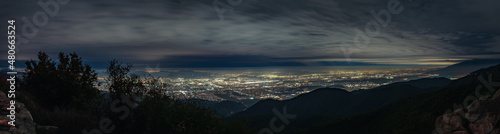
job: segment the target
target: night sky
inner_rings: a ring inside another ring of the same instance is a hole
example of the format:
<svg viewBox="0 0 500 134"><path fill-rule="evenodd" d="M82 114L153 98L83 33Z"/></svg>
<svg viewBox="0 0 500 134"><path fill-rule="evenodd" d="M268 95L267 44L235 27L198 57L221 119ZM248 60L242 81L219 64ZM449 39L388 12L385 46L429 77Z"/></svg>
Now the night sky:
<svg viewBox="0 0 500 134"><path fill-rule="evenodd" d="M463 60L500 57L500 1L496 0L333 0L244 0L240 3L236 0L197 0L71 0L65 4L57 2L59 11L49 14L34 0L1 0L0 5L0 14L6 30L7 19L16 19L18 39L17 60L36 59L37 51L45 51L55 58L56 54L62 51L66 53L76 52L88 63L98 67L113 59L140 65L154 65L159 64L163 67L245 67L278 66L345 65L374 65L379 64L402 65L449 65ZM33 23L33 16L47 15L46 25L39 22L44 22L43 17L38 17L38 26L33 24L37 32L29 31L23 32L23 27L28 27L23 17ZM375 13L390 13L390 20L383 14L381 18L387 25L383 25L372 15L371 10ZM213 4L226 5L226 12L217 11ZM361 44L355 40L360 34L369 39L369 44L360 39ZM392 5L399 8L399 13L391 13L388 7ZM367 36L366 25L371 32L373 36ZM57 0L39 0L43 2L54 2ZM1 42L6 42L6 38L1 38ZM2 47L4 53L8 47Z"/></svg>

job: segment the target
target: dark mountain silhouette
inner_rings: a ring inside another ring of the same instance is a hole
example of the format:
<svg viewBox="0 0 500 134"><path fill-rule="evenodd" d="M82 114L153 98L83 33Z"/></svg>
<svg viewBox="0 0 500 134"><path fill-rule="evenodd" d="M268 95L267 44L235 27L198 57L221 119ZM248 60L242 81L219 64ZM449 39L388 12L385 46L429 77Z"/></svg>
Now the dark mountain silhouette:
<svg viewBox="0 0 500 134"><path fill-rule="evenodd" d="M202 105L206 107L210 108L216 111L218 115L226 116L226 117L245 110L246 109L255 103L256 100L242 100L234 101L228 100L220 101L211 101L200 99L188 99L182 101L191 101L198 102Z"/></svg>
<svg viewBox="0 0 500 134"><path fill-rule="evenodd" d="M287 113L298 115L295 119L298 122L293 122L289 125L294 125L302 127L308 126L313 122L319 122L325 119L333 118L334 119L371 111L382 106L401 99L437 90L450 83L451 80L444 78L423 78L425 79L414 80L406 82L400 82L387 85L364 91L358 91L354 93L349 92L342 89L332 88L325 88L317 89L309 93L300 95L292 99L283 101L271 100L270 99L261 101L244 111L236 114L232 117L237 118L248 118L248 124L253 125L258 128L266 127L269 121L274 115L271 109L275 108L281 111L286 105ZM308 124L300 124L306 122Z"/></svg>
<svg viewBox="0 0 500 134"><path fill-rule="evenodd" d="M500 59L472 59L474 60L469 60L458 63L444 68L428 72L428 73L433 74L440 74L440 76L446 77L455 78L469 74L469 73L477 70L495 65L500 63Z"/></svg>
<svg viewBox="0 0 500 134"><path fill-rule="evenodd" d="M213 73L203 72L188 70L181 70L177 71L163 71L155 72L137 71L132 73L141 76L148 76L150 75L154 77L159 77L178 78L208 78L212 77ZM153 68L152 71L159 69L160 68Z"/></svg>
<svg viewBox="0 0 500 134"><path fill-rule="evenodd" d="M378 66L383 66L387 64L378 64L372 63L356 62L340 61L318 61L316 62L312 62L308 63L308 65L313 66Z"/></svg>
<svg viewBox="0 0 500 134"><path fill-rule="evenodd" d="M297 131L286 131L293 133L324 133L347 134L363 134L367 133L378 134L403 133L408 134L413 134L432 133L435 127L436 119L447 111L453 111L467 105L464 105L464 101L467 96L473 96L479 98L483 97L476 94L485 94L487 89L477 91L476 88L482 86L491 85L498 93L498 84L491 84L500 82L500 64L494 66L476 71L473 72L466 76L456 80L439 90L398 101L382 107L370 113L353 116L341 119L335 119L331 118L321 123L310 125L311 127ZM486 83L479 81L482 77L486 82ZM492 126L498 129L498 126Z"/></svg>
<svg viewBox="0 0 500 134"><path fill-rule="evenodd" d="M228 116L238 112L240 112L248 108L246 105L241 102L229 101L224 101L218 102L212 101L198 100L202 102L203 102L205 106L209 107L217 111L217 113L224 116Z"/></svg>

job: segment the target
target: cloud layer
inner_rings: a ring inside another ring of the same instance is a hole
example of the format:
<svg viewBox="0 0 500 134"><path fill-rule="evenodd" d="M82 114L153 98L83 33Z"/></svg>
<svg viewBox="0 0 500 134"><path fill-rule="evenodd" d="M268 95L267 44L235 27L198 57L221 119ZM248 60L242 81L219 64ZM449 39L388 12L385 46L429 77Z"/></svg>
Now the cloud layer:
<svg viewBox="0 0 500 134"><path fill-rule="evenodd" d="M379 27L380 35L370 38L371 43L358 47L353 40L356 35L355 28L364 31L367 23L375 20L370 11L378 12L387 9L388 0L351 0L347 1L329 0L246 0L223 14L225 20L221 21L211 1L199 0L168 1L164 0L105 0L71 0L67 5L60 5L59 11L54 17L50 17L46 25L37 27L38 33L32 38L28 38L29 42L18 47L18 59L34 59L36 52L42 50L54 55L60 51L80 53L87 61L100 62L115 59L135 63L160 63L167 66L183 66L179 60L172 64L174 58L182 59L188 57L205 57L203 62L192 61L184 64L211 64L205 61L223 61L229 66L287 65L300 65L315 61L346 61L346 56L342 49L357 50L348 56L354 62L364 62L380 64L449 64L454 62L441 62L451 59L494 58L500 55L500 9L495 6L500 5L500 1L490 0L469 1L465 0L447 1L413 0L399 1L403 9L400 14L391 14L391 19L386 27ZM25 0L9 0L1 2L2 20L15 18L19 27L23 26L22 17L32 18L33 14L43 10L36 2ZM255 62L240 62L230 60L241 58L241 54L254 58Z"/></svg>

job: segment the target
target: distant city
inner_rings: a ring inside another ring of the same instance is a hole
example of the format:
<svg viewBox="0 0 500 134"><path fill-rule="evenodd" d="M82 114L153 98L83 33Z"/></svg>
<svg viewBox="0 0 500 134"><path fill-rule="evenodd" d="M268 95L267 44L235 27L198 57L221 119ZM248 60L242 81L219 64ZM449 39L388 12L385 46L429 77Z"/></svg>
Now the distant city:
<svg viewBox="0 0 500 134"><path fill-rule="evenodd" d="M286 71L264 72L243 71L235 72L220 72L198 71L187 71L183 70L179 71L163 72L148 72L157 76L159 81L156 85L160 85L166 94L175 98L186 99L199 99L211 101L222 101L227 100L231 101L252 100L269 99L284 100L293 98L301 94L307 93L316 89L326 87L344 89L351 92L351 91L368 89L396 82L412 80L414 79L440 76L437 74L427 74L428 71L435 70L436 67L379 67L370 69L342 69L314 71L301 71L292 73ZM105 80L105 76L100 76L98 88L103 91L107 91L109 82Z"/></svg>

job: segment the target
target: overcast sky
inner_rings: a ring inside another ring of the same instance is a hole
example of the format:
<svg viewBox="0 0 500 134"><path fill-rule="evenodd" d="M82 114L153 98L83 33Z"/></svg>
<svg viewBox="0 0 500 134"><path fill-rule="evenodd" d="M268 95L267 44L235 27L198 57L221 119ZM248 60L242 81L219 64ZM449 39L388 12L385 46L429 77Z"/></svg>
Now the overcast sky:
<svg viewBox="0 0 500 134"><path fill-rule="evenodd" d="M462 60L478 58L498 58L500 54L500 0L399 0L401 11L395 14L390 13L391 17L386 26L379 27L379 34L369 38L370 42L363 45L356 44L355 39L357 32L353 29L358 29L365 34L365 26L372 21L377 22L370 12L388 11L389 0L244 0L240 3L229 3L225 0L218 0L233 8L221 14L216 11L213 4L215 0L71 0L67 3L58 3L59 11L49 14L34 0L2 0L0 7L1 20L16 19L16 33L26 41L18 41L17 52L17 60L36 59L37 51L44 51L54 56L59 52L75 52L81 55L86 62L97 66L113 59L140 65L154 65L159 64L163 67L227 67L250 66L293 66L312 65L334 61L333 63L349 61L355 64L421 64L448 65ZM37 32L27 30L23 31L23 27L29 27L23 17L27 18L34 26ZM46 24L40 24L43 20L43 14L47 15ZM33 21L33 16L38 16L38 23ZM52 2L56 0L39 0ZM7 42L4 37L1 42ZM381 19L388 19L382 15ZM6 46L1 50L7 50ZM375 31L373 26L370 30Z"/></svg>

